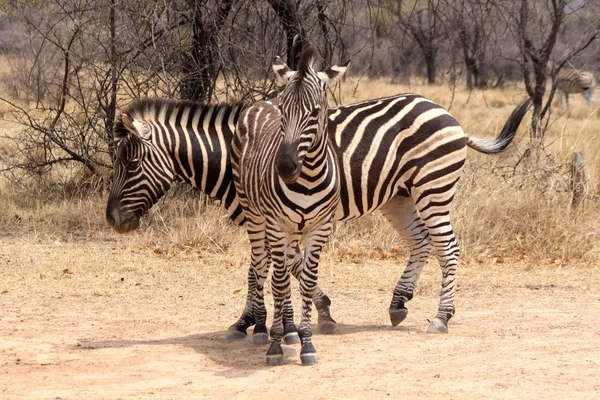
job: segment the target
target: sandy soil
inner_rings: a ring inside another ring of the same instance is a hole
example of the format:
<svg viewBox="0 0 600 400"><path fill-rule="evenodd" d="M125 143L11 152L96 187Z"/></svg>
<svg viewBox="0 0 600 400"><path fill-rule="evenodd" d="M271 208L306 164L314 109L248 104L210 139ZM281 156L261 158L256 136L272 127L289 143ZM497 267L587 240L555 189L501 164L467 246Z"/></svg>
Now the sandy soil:
<svg viewBox="0 0 600 400"><path fill-rule="evenodd" d="M580 398L600 398L600 267L596 265L501 263L496 259L463 264L457 294L457 313L446 336L426 335L427 319L435 314L439 281L438 267L429 265L423 275L416 298L409 305L409 316L400 328L390 328L386 311L394 284L402 268L402 260L347 262L324 258L320 282L334 300L333 313L341 325L337 335L314 337L320 363L312 367L301 367L298 347L286 346L285 366L271 368L265 365L266 346L254 346L250 340L234 343L224 342L225 330L240 313L245 295L243 257L223 254L165 254L151 248L133 248L117 236L66 243L31 239L0 238L0 398L64 399L197 398L320 398L324 399L405 397L412 398Z"/></svg>

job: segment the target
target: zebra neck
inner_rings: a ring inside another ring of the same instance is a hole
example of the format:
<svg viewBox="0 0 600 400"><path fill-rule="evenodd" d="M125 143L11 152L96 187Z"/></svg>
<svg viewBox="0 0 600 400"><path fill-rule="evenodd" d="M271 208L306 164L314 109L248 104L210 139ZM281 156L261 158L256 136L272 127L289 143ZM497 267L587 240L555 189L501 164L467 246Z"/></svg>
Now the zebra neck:
<svg viewBox="0 0 600 400"><path fill-rule="evenodd" d="M316 134L315 139L310 147L307 152L305 160L317 160L322 158L326 153L327 146L328 142L328 116L329 110L325 107L322 112L322 121L318 125Z"/></svg>
<svg viewBox="0 0 600 400"><path fill-rule="evenodd" d="M327 155L328 145L328 136L327 131L328 123L328 119L326 116L323 122L319 124L315 138L304 159L303 166L303 171L306 175L316 179L313 183L315 186L320 180L324 179L327 180L329 176L327 172L328 166L328 159ZM329 114L326 108L324 111L325 116Z"/></svg>

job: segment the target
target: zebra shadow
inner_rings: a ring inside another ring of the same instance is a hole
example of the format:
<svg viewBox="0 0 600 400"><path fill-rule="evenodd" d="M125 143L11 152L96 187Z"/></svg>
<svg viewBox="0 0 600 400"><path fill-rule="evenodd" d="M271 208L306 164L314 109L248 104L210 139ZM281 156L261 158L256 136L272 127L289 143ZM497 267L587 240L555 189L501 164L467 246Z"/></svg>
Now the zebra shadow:
<svg viewBox="0 0 600 400"><path fill-rule="evenodd" d="M213 370L215 375L230 378L237 378L244 377L261 370L272 368L266 365L265 357L269 344L261 345L255 345L252 341L252 331L250 328L248 339L230 342L225 339L226 331L205 332L197 334L151 339L121 339L92 341L88 340L81 340L72 348L82 350L113 349L146 346L181 346L193 349L196 353L201 354L220 366L226 368L225 370ZM321 334L315 328L315 340L320 341L324 340L332 342L347 335L380 334L402 335L411 334L425 334L426 324L410 324L393 327L389 325L361 324L350 324L340 323L335 334ZM300 345L283 345L285 364L300 364L299 354L300 350Z"/></svg>
<svg viewBox="0 0 600 400"><path fill-rule="evenodd" d="M420 332L424 332L427 327L426 323L421 325L416 324L408 325L401 325L394 327L390 325L362 324L353 324L339 323L336 332L332 335L325 335L316 330L316 334L321 337L334 336L332 337L365 333L375 333L379 332L384 333L386 332L402 334Z"/></svg>
<svg viewBox="0 0 600 400"><path fill-rule="evenodd" d="M231 378L242 377L263 369L273 368L266 365L265 358L269 344L255 345L252 341L251 334L247 339L230 342L225 339L227 331L218 331L175 337L169 337L154 339L137 340L131 339L121 339L98 341L80 340L74 348L82 350L90 350L147 346L183 346L193 349L196 353L200 354L228 370L214 370L215 375ZM299 363L299 346L297 350L292 346L284 346L285 364Z"/></svg>

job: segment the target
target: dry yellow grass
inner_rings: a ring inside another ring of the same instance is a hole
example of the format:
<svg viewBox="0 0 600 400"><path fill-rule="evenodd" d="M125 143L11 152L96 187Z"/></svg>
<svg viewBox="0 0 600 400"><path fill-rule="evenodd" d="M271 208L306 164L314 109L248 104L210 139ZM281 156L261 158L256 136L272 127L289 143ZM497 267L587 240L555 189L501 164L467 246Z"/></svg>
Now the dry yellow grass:
<svg viewBox="0 0 600 400"><path fill-rule="evenodd" d="M600 189L600 119L597 114L590 114L584 101L575 95L569 112L563 112L551 125L546 138L548 158L543 157L537 169L522 162L516 170L512 168L518 161L527 145L529 117L522 123L515 145L507 154L500 157L485 156L471 151L453 208L453 219L465 258L474 258L483 256L559 260L575 260L591 261L600 259L600 208L598 204ZM88 235L103 236L108 230L103 218L107 191L90 196L83 196L62 184L37 182L35 188L19 189L2 181L0 185L0 216L5 234L25 233L64 239ZM213 252L247 252L247 247L236 245L246 240L244 230L231 225L219 205L202 206L188 195L184 199L164 201L152 210L141 231L127 239L143 246L154 246L164 252L197 249ZM390 84L384 80L373 81L348 79L338 93L344 103L405 92L415 92L428 97L449 109L468 134L479 137L493 137L498 133L511 111L526 96L520 84L509 88L469 91L462 87L415 85L409 86ZM327 250L332 257L342 258L394 257L407 255L401 239L380 215L376 214L350 223L339 224ZM588 196L580 213L571 214L567 171L572 151L585 151L587 160Z"/></svg>

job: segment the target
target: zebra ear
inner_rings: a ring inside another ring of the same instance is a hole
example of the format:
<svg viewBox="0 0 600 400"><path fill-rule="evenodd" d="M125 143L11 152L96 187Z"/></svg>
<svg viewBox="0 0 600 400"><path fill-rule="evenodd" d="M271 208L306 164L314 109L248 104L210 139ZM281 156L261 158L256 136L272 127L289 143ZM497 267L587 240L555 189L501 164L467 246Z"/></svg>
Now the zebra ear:
<svg viewBox="0 0 600 400"><path fill-rule="evenodd" d="M146 125L142 122L134 120L132 121L127 114L123 113L121 117L122 117L123 124L129 133L139 138L145 139L149 139L150 134L149 130Z"/></svg>
<svg viewBox="0 0 600 400"><path fill-rule="evenodd" d="M278 80L283 84L287 84L290 78L296 74L296 71L291 70L283 61L278 55L272 65L272 67Z"/></svg>
<svg viewBox="0 0 600 400"><path fill-rule="evenodd" d="M341 65L336 65L332 66L327 70L322 72L318 72L318 75L321 80L326 83L330 86L334 85L345 73L350 63L349 59L345 64Z"/></svg>

